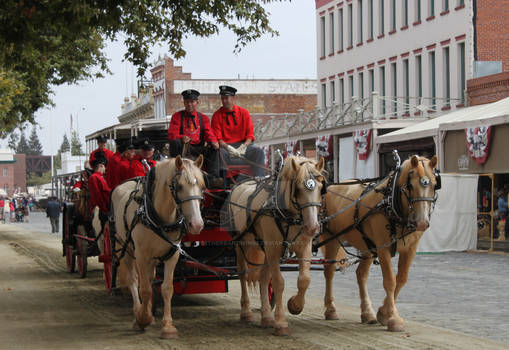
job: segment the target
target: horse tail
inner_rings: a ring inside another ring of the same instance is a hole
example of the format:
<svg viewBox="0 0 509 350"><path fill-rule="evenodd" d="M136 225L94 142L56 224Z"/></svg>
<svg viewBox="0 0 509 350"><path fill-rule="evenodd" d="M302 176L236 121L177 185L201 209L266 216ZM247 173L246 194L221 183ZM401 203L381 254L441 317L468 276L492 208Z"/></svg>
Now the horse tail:
<svg viewBox="0 0 509 350"><path fill-rule="evenodd" d="M261 274L261 270L260 265L263 265L265 260L265 256L264 252L259 249L247 249L246 256L248 264L247 282L250 287L255 287L259 281Z"/></svg>

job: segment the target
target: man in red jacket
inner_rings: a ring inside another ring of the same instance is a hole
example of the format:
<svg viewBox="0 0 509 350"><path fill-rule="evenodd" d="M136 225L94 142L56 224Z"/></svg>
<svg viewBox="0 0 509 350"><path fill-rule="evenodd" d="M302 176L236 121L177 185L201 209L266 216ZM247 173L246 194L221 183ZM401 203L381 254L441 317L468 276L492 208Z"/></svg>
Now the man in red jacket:
<svg viewBox="0 0 509 350"><path fill-rule="evenodd" d="M254 176L265 176L264 161L264 154L262 149L251 144L255 141L254 133L254 129L250 114L247 110L234 104L234 100L237 90L232 87L223 85L219 87L222 105L213 115L212 120L212 128L221 148L222 158L226 164L231 164L233 161L237 163L242 162L242 157L251 162Z"/></svg>
<svg viewBox="0 0 509 350"><path fill-rule="evenodd" d="M98 152L103 152L107 160L110 161L112 156L115 154L110 150L106 148L107 137L101 135L96 138L97 144L98 142L98 147L96 150L92 151L89 157L89 164L91 165L93 161L95 158L95 154Z"/></svg>
<svg viewBox="0 0 509 350"><path fill-rule="evenodd" d="M109 186L112 191L117 185L126 180L130 178L129 173L130 163L134 156L134 147L130 140L116 140L117 150L110 160L106 174L106 179Z"/></svg>
<svg viewBox="0 0 509 350"><path fill-rule="evenodd" d="M97 156L93 161L92 165L94 170L94 172L88 180L88 186L90 195L89 206L89 210L92 211L95 206L99 206L100 211L104 214L107 214L109 210L110 194L111 190L104 178L104 175L106 168L108 162L105 156Z"/></svg>
<svg viewBox="0 0 509 350"><path fill-rule="evenodd" d="M138 144L140 149L140 155L135 155L131 163L129 171L129 178L141 176L145 176L151 168L155 166L156 162L152 158L154 154L154 147L148 138L138 140Z"/></svg>
<svg viewBox="0 0 509 350"><path fill-rule="evenodd" d="M218 153L219 145L215 136L211 129L209 117L197 111L200 92L190 89L182 92L185 109L175 113L172 116L168 132L168 138L170 142L170 156L175 157L179 155L190 158L194 158L203 153L205 160L205 165L209 174L209 180L213 183L218 180L219 175L218 162ZM181 154L185 151L186 154Z"/></svg>

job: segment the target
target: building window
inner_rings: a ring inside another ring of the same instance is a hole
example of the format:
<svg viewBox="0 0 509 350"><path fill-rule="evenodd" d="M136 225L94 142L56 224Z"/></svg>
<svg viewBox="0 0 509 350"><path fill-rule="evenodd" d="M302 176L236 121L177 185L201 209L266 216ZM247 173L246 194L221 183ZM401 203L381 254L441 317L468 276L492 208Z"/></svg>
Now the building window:
<svg viewBox="0 0 509 350"><path fill-rule="evenodd" d="M344 25L343 13L343 9L340 9L338 15L338 25L339 45L339 50L342 51L344 50L344 29L343 25Z"/></svg>
<svg viewBox="0 0 509 350"><path fill-rule="evenodd" d="M8 176L8 169L7 168L3 168L3 175L4 177Z"/></svg>
<svg viewBox="0 0 509 350"><path fill-rule="evenodd" d="M362 72L358 75L359 96L362 100L364 97L364 76Z"/></svg>
<svg viewBox="0 0 509 350"><path fill-rule="evenodd" d="M363 4L362 0L358 0L358 43L362 43L363 41Z"/></svg>
<svg viewBox="0 0 509 350"><path fill-rule="evenodd" d="M350 101L353 101L354 91L354 80L353 75L350 75L349 78L350 95Z"/></svg>
<svg viewBox="0 0 509 350"><path fill-rule="evenodd" d="M348 7L348 22L349 27L348 40L348 46L351 47L353 46L353 13L352 4L349 4Z"/></svg>
<svg viewBox="0 0 509 350"><path fill-rule="evenodd" d="M444 82L445 90L446 106L450 106L450 56L449 47L447 47L443 49L444 59Z"/></svg>
<svg viewBox="0 0 509 350"><path fill-rule="evenodd" d="M419 54L419 56L416 56L416 61L415 65L416 69L416 91L418 99L417 101L417 105L419 105L422 103L421 99L423 95L422 92L422 58Z"/></svg>
<svg viewBox="0 0 509 350"><path fill-rule="evenodd" d="M432 108L436 108L436 67L435 52L433 51L429 53L430 79L430 90L431 102Z"/></svg>
<svg viewBox="0 0 509 350"><path fill-rule="evenodd" d="M330 48L329 52L330 54L334 54L335 48L335 31L334 24L335 26L334 12L332 12L329 14L330 24Z"/></svg>
<svg viewBox="0 0 509 350"><path fill-rule="evenodd" d="M408 27L408 0L403 0L403 7L402 9L403 15L402 17L403 27Z"/></svg>
<svg viewBox="0 0 509 350"><path fill-rule="evenodd" d="M340 96L340 101L339 101L341 106L343 106L345 102L345 93L344 80L343 78L339 80Z"/></svg>
<svg viewBox="0 0 509 350"><path fill-rule="evenodd" d="M374 19L373 15L374 7L374 0L369 0L368 13L369 19L368 38L369 39L373 39L374 33L374 28L373 30L374 24Z"/></svg>
<svg viewBox="0 0 509 350"><path fill-rule="evenodd" d="M421 20L421 0L416 0L415 3L415 22L420 22Z"/></svg>
<svg viewBox="0 0 509 350"><path fill-rule="evenodd" d="M325 57L326 51L326 42L325 33L326 35L325 28L325 17L321 17L320 19L321 35L321 57Z"/></svg>
<svg viewBox="0 0 509 350"><path fill-rule="evenodd" d="M391 31L395 31L396 29L396 0L392 0L391 3Z"/></svg>
<svg viewBox="0 0 509 350"><path fill-rule="evenodd" d="M443 0L443 12L449 11L449 0Z"/></svg>
<svg viewBox="0 0 509 350"><path fill-rule="evenodd" d="M380 35L384 35L384 10L384 4L385 0L380 0L379 7L379 19L380 17L379 24L379 31Z"/></svg>
<svg viewBox="0 0 509 350"><path fill-rule="evenodd" d="M322 101L322 106L325 107L327 106L327 99L326 88L326 84L321 84Z"/></svg>
<svg viewBox="0 0 509 350"><path fill-rule="evenodd" d="M429 17L434 17L435 13L435 5L434 0L428 0L429 2Z"/></svg>
<svg viewBox="0 0 509 350"><path fill-rule="evenodd" d="M405 104L405 112L408 113L409 111L410 98L409 77L409 61L410 60L407 59L403 60L403 64L404 84Z"/></svg>
<svg viewBox="0 0 509 350"><path fill-rule="evenodd" d="M336 96L335 81L330 81L330 93L331 99L330 97L331 103L331 105L336 102Z"/></svg>
<svg viewBox="0 0 509 350"><path fill-rule="evenodd" d="M460 73L459 71L460 81L460 88L459 88L461 104L465 104L465 88L466 82L465 61L465 43L460 43L459 46L459 65Z"/></svg>
<svg viewBox="0 0 509 350"><path fill-rule="evenodd" d="M458 2L458 6L461 6L465 4L464 1L465 0L459 0Z"/></svg>
<svg viewBox="0 0 509 350"><path fill-rule="evenodd" d="M385 74L385 67L383 66L381 67L380 68L380 92L382 97L386 97L386 93ZM382 115L385 115L386 113L386 99L384 98L381 99L382 109Z"/></svg>
<svg viewBox="0 0 509 350"><path fill-rule="evenodd" d="M391 64L392 82L392 89L393 109L393 114L397 115L398 108L397 105L397 69L396 62L395 62Z"/></svg>
<svg viewBox="0 0 509 350"><path fill-rule="evenodd" d="M369 83L370 95L374 90L375 92L374 79L374 70L372 69L368 71Z"/></svg>

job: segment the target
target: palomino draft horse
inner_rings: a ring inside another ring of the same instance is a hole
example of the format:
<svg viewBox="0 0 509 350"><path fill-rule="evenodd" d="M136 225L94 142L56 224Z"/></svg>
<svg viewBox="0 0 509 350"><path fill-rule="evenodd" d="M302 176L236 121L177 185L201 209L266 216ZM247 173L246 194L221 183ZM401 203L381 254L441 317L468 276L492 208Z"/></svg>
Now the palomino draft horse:
<svg viewBox="0 0 509 350"><path fill-rule="evenodd" d="M329 187L324 199L328 217L323 220L327 223L321 244L325 244L325 259L334 259L343 242L347 242L352 246L360 250L361 259L356 272L361 302L361 323L380 323L388 326L388 331L404 331L404 321L398 314L395 304L398 295L408 278L409 267L415 256L417 247L424 230L429 227L429 220L436 198L436 192L440 187L440 178L437 169L437 156L429 160L423 157L413 156L401 165L396 151L398 166L391 174L375 183L366 184L355 181ZM375 316L367 288L367 282L370 267L377 256L383 273L383 284L386 294L384 302ZM326 309L325 314L326 319L338 319L332 291L332 282L335 271L335 263L325 266L326 291L324 300ZM397 251L399 253L398 272L394 275L390 257Z"/></svg>
<svg viewBox="0 0 509 350"><path fill-rule="evenodd" d="M153 321L152 310L152 285L155 275L155 267L159 261L164 262L164 281L160 289L164 302L164 314L162 322L161 338L177 338L177 331L172 322L171 311L171 300L173 293L173 276L175 267L179 257L179 244L182 237L187 231L191 234L199 234L203 227L200 206L205 186L200 168L203 162L202 155L194 162L177 156L176 158L162 161L152 168L146 177L139 177L125 182L116 187L112 195L112 206L114 210L116 233L116 249L120 250L119 283L121 287L128 287L132 295L136 326L143 329Z"/></svg>
<svg viewBox="0 0 509 350"><path fill-rule="evenodd" d="M280 270L280 259L293 251L299 259L298 293L288 301L288 309L293 314L299 314L304 306L305 293L310 281L309 269L312 252L311 248L313 236L320 230L319 215L324 177L322 173L324 162L322 157L318 163L307 158L294 156L288 158L275 178L254 179L243 182L233 188L228 202L230 215L234 228L234 241L240 241L236 248L238 269L241 286L241 321L253 322L246 283L259 281L261 304L261 323L263 327L275 327L275 335L286 335L290 334L282 303L284 283ZM268 288L271 277L274 291L275 305L275 319L272 314L269 302Z"/></svg>

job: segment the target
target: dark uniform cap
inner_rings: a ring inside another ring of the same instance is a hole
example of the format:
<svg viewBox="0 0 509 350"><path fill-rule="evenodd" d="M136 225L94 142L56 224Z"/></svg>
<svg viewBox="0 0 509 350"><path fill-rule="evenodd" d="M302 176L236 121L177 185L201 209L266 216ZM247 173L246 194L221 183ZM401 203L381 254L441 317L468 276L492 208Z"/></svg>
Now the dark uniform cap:
<svg viewBox="0 0 509 350"><path fill-rule="evenodd" d="M108 162L104 152L100 151L95 153L94 158L92 161L91 165L94 169L97 165L101 164L104 164L106 167Z"/></svg>
<svg viewBox="0 0 509 350"><path fill-rule="evenodd" d="M152 143L149 138L144 138L139 140L139 148L141 148L143 150L150 150L154 149L154 147Z"/></svg>
<svg viewBox="0 0 509 350"><path fill-rule="evenodd" d="M109 138L103 135L100 135L96 137L97 142L100 143L106 143L108 139Z"/></svg>
<svg viewBox="0 0 509 350"><path fill-rule="evenodd" d="M237 89L234 88L229 86L223 85L221 86L219 86L220 91L220 95L233 96L235 96Z"/></svg>
<svg viewBox="0 0 509 350"><path fill-rule="evenodd" d="M129 138L128 140L122 139L117 139L119 140L115 140L116 144L116 150L120 153L122 153L128 149L134 149L134 146L131 140Z"/></svg>
<svg viewBox="0 0 509 350"><path fill-rule="evenodd" d="M182 94L184 100L197 100L200 95L200 94L197 90L189 89L188 90L184 90L181 94Z"/></svg>

